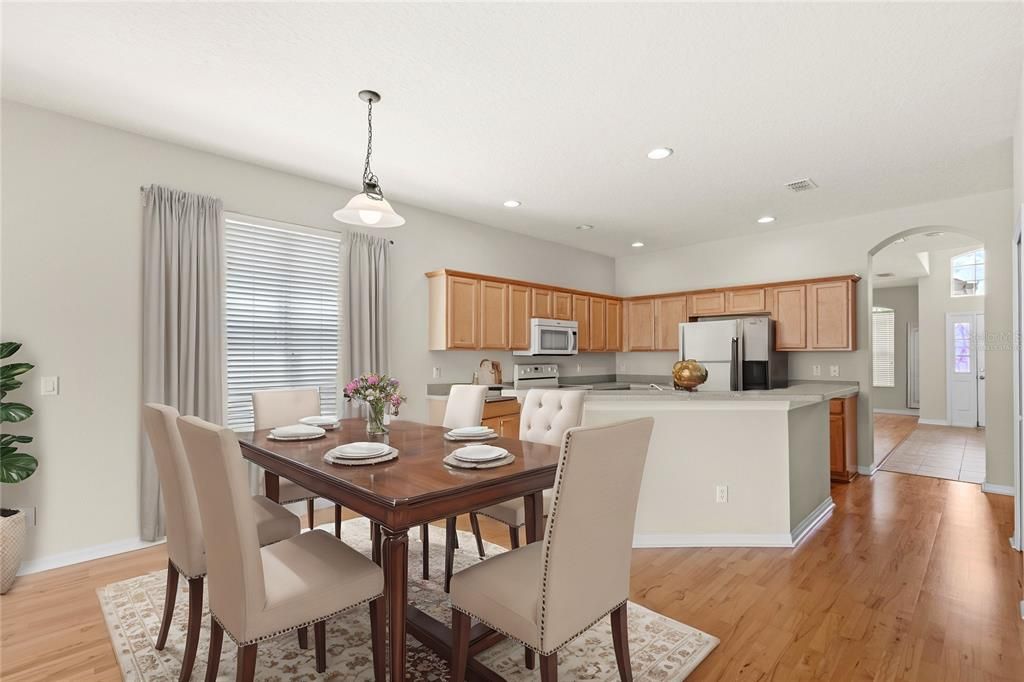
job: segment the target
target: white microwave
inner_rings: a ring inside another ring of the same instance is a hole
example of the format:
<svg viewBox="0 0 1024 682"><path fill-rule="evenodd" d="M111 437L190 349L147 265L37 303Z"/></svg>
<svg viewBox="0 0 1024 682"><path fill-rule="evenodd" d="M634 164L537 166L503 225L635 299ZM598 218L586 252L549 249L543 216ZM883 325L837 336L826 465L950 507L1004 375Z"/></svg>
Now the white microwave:
<svg viewBox="0 0 1024 682"><path fill-rule="evenodd" d="M513 355L575 355L578 351L578 325L576 321L534 318L530 319L530 348L526 350L515 350Z"/></svg>

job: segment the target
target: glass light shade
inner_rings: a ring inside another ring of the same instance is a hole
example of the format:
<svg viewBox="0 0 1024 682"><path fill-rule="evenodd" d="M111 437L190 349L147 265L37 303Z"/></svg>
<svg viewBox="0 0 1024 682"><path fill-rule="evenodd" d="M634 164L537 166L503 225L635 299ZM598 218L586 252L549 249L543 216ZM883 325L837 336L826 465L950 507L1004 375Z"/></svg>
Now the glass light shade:
<svg viewBox="0 0 1024 682"><path fill-rule="evenodd" d="M333 217L338 221L350 224L376 228L389 228L401 226L405 223L405 219L397 214L386 199L374 200L365 193L360 193L352 198L345 207L334 212Z"/></svg>

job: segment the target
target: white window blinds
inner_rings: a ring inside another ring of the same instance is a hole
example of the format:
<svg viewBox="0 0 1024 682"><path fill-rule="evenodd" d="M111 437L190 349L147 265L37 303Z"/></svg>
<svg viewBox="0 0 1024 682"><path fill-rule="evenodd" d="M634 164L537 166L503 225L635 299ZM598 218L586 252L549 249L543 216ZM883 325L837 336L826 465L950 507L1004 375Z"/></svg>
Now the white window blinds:
<svg viewBox="0 0 1024 682"><path fill-rule="evenodd" d="M225 311L227 349L227 425L237 430L250 430L253 426L251 392L257 389L319 386L322 414L336 414L339 323L338 315L340 238L303 232L262 224L258 221L227 218L225 229L226 274Z"/></svg>
<svg viewBox="0 0 1024 682"><path fill-rule="evenodd" d="M872 314L873 377L873 387L895 387L895 319L894 310L886 308L874 307Z"/></svg>

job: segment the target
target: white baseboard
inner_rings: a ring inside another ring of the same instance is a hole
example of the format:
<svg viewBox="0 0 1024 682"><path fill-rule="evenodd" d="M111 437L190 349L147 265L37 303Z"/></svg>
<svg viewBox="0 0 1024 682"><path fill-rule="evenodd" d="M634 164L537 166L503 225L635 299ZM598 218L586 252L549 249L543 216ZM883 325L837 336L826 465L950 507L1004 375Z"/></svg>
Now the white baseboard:
<svg viewBox="0 0 1024 682"><path fill-rule="evenodd" d="M166 541L162 539L154 542L143 541L138 538L132 538L117 541L25 561L20 568L17 575L26 575L129 552L163 544Z"/></svg>
<svg viewBox="0 0 1024 682"><path fill-rule="evenodd" d="M835 507L832 497L828 497L814 510L806 517L791 531L791 538L792 546L796 546L822 521L828 516Z"/></svg>
<svg viewBox="0 0 1024 682"><path fill-rule="evenodd" d="M877 414L889 414L913 416L919 416L919 409L901 408L873 408L873 412Z"/></svg>
<svg viewBox="0 0 1024 682"><path fill-rule="evenodd" d="M985 482L981 485L982 492L987 493L1014 496L1015 492L1014 486L1010 485L1005 485L993 484Z"/></svg>
<svg viewBox="0 0 1024 682"><path fill-rule="evenodd" d="M859 474L866 476L871 476L879 470L880 463L874 463L868 466L862 465L858 465L857 469Z"/></svg>
<svg viewBox="0 0 1024 682"><path fill-rule="evenodd" d="M836 505L829 497L796 526L791 533L766 533L756 534L724 533L694 534L636 534L632 543L634 548L675 548L698 547L770 547L793 548L824 519L825 519Z"/></svg>
<svg viewBox="0 0 1024 682"><path fill-rule="evenodd" d="M943 419L930 419L920 418L918 423L922 425L928 425L949 426L950 424L949 420Z"/></svg>

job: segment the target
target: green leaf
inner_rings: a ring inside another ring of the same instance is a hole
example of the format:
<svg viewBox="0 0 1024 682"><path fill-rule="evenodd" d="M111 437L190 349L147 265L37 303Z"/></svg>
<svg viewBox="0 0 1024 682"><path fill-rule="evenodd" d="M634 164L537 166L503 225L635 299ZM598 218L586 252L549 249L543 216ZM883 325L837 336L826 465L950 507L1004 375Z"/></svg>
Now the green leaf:
<svg viewBox="0 0 1024 682"><path fill-rule="evenodd" d="M21 348L22 344L19 342L4 342L0 344L0 359L5 359L11 356Z"/></svg>
<svg viewBox="0 0 1024 682"><path fill-rule="evenodd" d="M26 453L17 452L12 448L0 448L0 483L18 483L28 478L36 471L38 464L36 458Z"/></svg>
<svg viewBox="0 0 1024 682"><path fill-rule="evenodd" d="M27 363L13 363L1 366L0 367L0 380L8 380L20 375L34 368L34 365Z"/></svg>
<svg viewBox="0 0 1024 682"><path fill-rule="evenodd" d="M19 443L26 444L33 441L33 437L29 436L9 434L0 435L0 446L10 446L14 443Z"/></svg>
<svg viewBox="0 0 1024 682"><path fill-rule="evenodd" d="M13 378L2 378L0 381L0 390L5 394L8 392L15 390L23 385L21 381Z"/></svg>
<svg viewBox="0 0 1024 682"><path fill-rule="evenodd" d="M17 403L0 403L0 422L7 422L11 423L23 421L28 418L33 414L33 410L29 407L23 404Z"/></svg>

